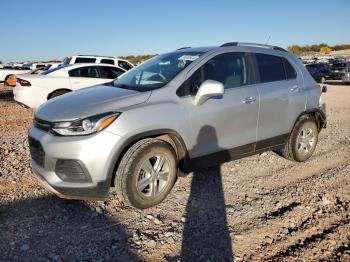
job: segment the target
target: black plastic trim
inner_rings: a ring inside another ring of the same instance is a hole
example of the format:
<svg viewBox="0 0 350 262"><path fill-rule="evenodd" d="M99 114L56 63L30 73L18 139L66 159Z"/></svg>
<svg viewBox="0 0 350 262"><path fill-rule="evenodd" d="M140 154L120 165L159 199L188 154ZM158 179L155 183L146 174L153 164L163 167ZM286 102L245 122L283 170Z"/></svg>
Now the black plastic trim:
<svg viewBox="0 0 350 262"><path fill-rule="evenodd" d="M187 167L187 171L192 172L190 171L196 170L202 168L218 165L222 163L230 161L241 158L250 154L253 154L254 152L255 143L252 143L245 145L233 148L234 149L223 150L207 155L201 156L196 158L190 159L190 163Z"/></svg>
<svg viewBox="0 0 350 262"><path fill-rule="evenodd" d="M286 133L286 134L281 135L273 137L273 138L266 139L259 141L256 143L256 147L255 149L256 151L264 149L268 149L274 146L282 145L285 144L288 139L290 135L290 133Z"/></svg>
<svg viewBox="0 0 350 262"><path fill-rule="evenodd" d="M190 48L192 47L180 47L182 48L178 48L177 50L181 50Z"/></svg>
<svg viewBox="0 0 350 262"><path fill-rule="evenodd" d="M297 119L299 119L302 115L315 113L317 118L318 117L321 119L315 119L320 121L319 125L320 124L319 128L325 128L327 127L327 123L326 108L325 104L322 104L320 107L316 108L309 109L299 115Z"/></svg>
<svg viewBox="0 0 350 262"><path fill-rule="evenodd" d="M280 148L286 143L291 133L287 133L282 135L260 141L256 143L252 143L244 145L230 149L220 151L212 154L190 159L190 163L186 171L190 172L194 170L211 166L219 165L219 164L257 154L267 151L275 149Z"/></svg>
<svg viewBox="0 0 350 262"><path fill-rule="evenodd" d="M80 187L63 187L53 186L48 183L45 179L38 171L33 168L33 171L49 190L53 189L56 194L60 197L68 199L76 199L99 200L103 200L107 198L109 190L110 184L108 180L99 182L98 181L97 186L93 187L82 188Z"/></svg>

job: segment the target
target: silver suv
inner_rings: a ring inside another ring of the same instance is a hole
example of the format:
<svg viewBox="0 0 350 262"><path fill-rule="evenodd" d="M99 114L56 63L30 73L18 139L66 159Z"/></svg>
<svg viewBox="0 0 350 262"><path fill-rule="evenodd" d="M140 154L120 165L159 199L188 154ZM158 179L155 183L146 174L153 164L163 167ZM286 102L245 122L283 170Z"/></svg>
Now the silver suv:
<svg viewBox="0 0 350 262"><path fill-rule="evenodd" d="M325 106L321 100L321 90L297 57L278 47L244 43L227 43L218 47L184 48L158 56L127 72L111 83L79 90L48 101L36 111L34 121L29 132L29 140L33 170L49 189L64 198L83 199L105 199L111 186L115 189L120 200L129 205L142 209L153 206L161 202L171 190L177 178L199 168L210 166L269 150L274 150L290 160L306 161L315 150L320 130L326 126Z"/></svg>

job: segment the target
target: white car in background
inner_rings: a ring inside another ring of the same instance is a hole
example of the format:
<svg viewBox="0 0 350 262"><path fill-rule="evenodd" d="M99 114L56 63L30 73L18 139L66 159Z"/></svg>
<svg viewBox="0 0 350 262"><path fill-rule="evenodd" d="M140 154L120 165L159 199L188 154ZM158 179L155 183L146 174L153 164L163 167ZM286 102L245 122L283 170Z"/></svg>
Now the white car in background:
<svg viewBox="0 0 350 262"><path fill-rule="evenodd" d="M1 69L0 72L0 82L4 82L4 86L8 86L12 87L14 86L13 81L15 81L16 75L29 74L35 73L41 70L43 70L50 64L42 63L26 63L22 64L15 64L10 67L12 68L6 69Z"/></svg>
<svg viewBox="0 0 350 262"><path fill-rule="evenodd" d="M132 63L126 60L121 59L112 57L105 56L89 55L77 55L73 56L67 57L63 60L62 65L65 65L81 63L101 63L115 65L126 70L127 71L133 68L134 66Z"/></svg>
<svg viewBox="0 0 350 262"><path fill-rule="evenodd" d="M36 75L27 75L17 76L16 85L13 91L15 101L27 107L34 108L38 108L41 104L50 99L78 89L110 82L125 72L126 70L113 65L103 64L97 64L92 63L88 64L63 65Z"/></svg>

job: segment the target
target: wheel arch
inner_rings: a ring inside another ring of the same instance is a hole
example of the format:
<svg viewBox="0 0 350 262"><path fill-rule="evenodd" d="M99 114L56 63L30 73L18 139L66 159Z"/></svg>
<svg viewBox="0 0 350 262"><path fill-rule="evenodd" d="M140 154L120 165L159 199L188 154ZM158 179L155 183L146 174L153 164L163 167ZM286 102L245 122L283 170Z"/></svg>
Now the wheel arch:
<svg viewBox="0 0 350 262"><path fill-rule="evenodd" d="M324 112L321 109L317 108L314 108L307 110L300 114L297 118L293 126L294 129L295 123L302 117L307 116L312 117L315 121L319 132L322 128L326 128L327 123L326 122L326 116Z"/></svg>
<svg viewBox="0 0 350 262"><path fill-rule="evenodd" d="M51 92L47 95L47 100L49 100L51 98L52 94L58 91L65 91L70 92L73 90L66 88L59 88L61 89L56 89Z"/></svg>
<svg viewBox="0 0 350 262"><path fill-rule="evenodd" d="M128 149L134 144L139 141L143 139L150 138L154 138L159 139L168 143L174 150L177 158L178 164L178 176L182 176L189 172L187 170L188 162L188 153L187 148L184 141L180 135L175 130L169 129L159 129L155 130L147 131L130 137L126 141L115 154L110 164L108 174L108 178L111 182L110 181L111 186L114 186L116 172L122 158Z"/></svg>

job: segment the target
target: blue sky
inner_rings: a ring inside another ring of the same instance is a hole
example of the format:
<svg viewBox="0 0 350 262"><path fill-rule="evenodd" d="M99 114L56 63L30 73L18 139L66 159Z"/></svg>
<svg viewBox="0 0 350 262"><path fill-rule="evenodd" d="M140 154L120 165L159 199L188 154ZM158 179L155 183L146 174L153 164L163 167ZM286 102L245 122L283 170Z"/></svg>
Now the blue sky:
<svg viewBox="0 0 350 262"><path fill-rule="evenodd" d="M59 0L55 1L41 0L0 0L0 61L61 59L68 55L81 54L95 54L116 56L120 55L161 53L185 46L195 46L218 45L230 41L253 42L264 43L270 34L270 43L284 47L293 44L308 44L324 42L332 44L350 43L350 0L335 0L331 1L323 0L221 0L176 0L171 1L163 0L114 0Z"/></svg>

